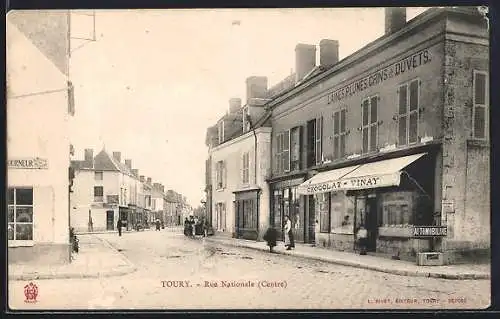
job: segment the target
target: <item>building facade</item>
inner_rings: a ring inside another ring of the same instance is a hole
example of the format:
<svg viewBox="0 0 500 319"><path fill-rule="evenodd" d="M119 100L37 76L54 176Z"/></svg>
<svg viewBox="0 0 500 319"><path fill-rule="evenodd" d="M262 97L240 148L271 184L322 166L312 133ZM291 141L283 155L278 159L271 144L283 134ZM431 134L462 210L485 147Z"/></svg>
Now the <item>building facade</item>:
<svg viewBox="0 0 500 319"><path fill-rule="evenodd" d="M272 111L272 176L268 181L271 188L271 222L282 226L284 215L291 215L297 240L341 250L354 250L357 230L362 226L368 230L368 250L414 260L417 252L442 251L446 263L460 262L464 255L489 253L490 226L488 109L489 105L489 40L486 22L475 8L432 8L407 23L405 8L386 9L386 34L343 60L338 61L338 42L330 40L321 41L319 68L315 64L316 46L298 45L296 49L297 65L297 84L267 104Z"/></svg>
<svg viewBox="0 0 500 319"><path fill-rule="evenodd" d="M10 11L6 18L6 44L7 146L7 191L8 263L25 263L34 262L46 264L69 263L71 251L69 240L69 185L68 170L70 166L70 145L68 119L74 114L73 89L68 77L69 61L69 11L40 11Z"/></svg>

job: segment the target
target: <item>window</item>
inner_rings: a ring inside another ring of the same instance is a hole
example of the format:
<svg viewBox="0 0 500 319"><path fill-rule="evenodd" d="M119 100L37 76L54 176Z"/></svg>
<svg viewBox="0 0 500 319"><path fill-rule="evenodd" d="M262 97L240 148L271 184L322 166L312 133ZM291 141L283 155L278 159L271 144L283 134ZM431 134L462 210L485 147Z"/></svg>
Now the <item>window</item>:
<svg viewBox="0 0 500 319"><path fill-rule="evenodd" d="M33 240L33 188L8 188L8 240Z"/></svg>
<svg viewBox="0 0 500 319"><path fill-rule="evenodd" d="M245 106L243 109L243 116L242 114L243 120L243 131L244 133L247 132L251 130L251 124L249 120L250 114L249 106Z"/></svg>
<svg viewBox="0 0 500 319"><path fill-rule="evenodd" d="M217 229L220 231L225 231L226 227L226 212L225 203L217 203L216 207L217 221Z"/></svg>
<svg viewBox="0 0 500 319"><path fill-rule="evenodd" d="M102 181L103 179L103 172L101 171L96 171L95 174L95 180L98 181Z"/></svg>
<svg viewBox="0 0 500 319"><path fill-rule="evenodd" d="M223 161L218 161L216 167L216 183L217 189L223 189L225 185L225 166Z"/></svg>
<svg viewBox="0 0 500 319"><path fill-rule="evenodd" d="M321 164L323 159L322 152L322 142L323 122L323 118L321 117L316 119L316 123L315 128L316 128L315 137L315 161L316 165L317 165Z"/></svg>
<svg viewBox="0 0 500 319"><path fill-rule="evenodd" d="M295 127L291 129L290 134L290 170L293 171L299 170L302 168L301 165L301 159L302 139L301 141L302 135L302 128L300 125L299 127Z"/></svg>
<svg viewBox="0 0 500 319"><path fill-rule="evenodd" d="M249 182L249 153L247 152L243 154L242 161L242 183L244 184L248 184Z"/></svg>
<svg viewBox="0 0 500 319"><path fill-rule="evenodd" d="M320 232L325 233L331 232L330 231L330 198L329 193L322 193L317 195L316 196L316 201L317 205L316 206L319 212L320 222Z"/></svg>
<svg viewBox="0 0 500 319"><path fill-rule="evenodd" d="M489 88L488 79L488 73L481 71L473 71L473 104L472 127L472 134L473 138L479 139L483 139L487 138L488 134L488 107L489 101L488 92Z"/></svg>
<svg viewBox="0 0 500 319"><path fill-rule="evenodd" d="M254 211L255 207L254 204L254 200L250 199L246 200L244 200L240 201L240 210L242 206L243 212L243 221L241 221L243 228L248 229L256 229L257 227L256 212Z"/></svg>
<svg viewBox="0 0 500 319"><path fill-rule="evenodd" d="M285 132L281 134L283 135L282 142L283 147L282 150L282 167L284 172L289 172L290 170L290 131L285 131Z"/></svg>
<svg viewBox="0 0 500 319"><path fill-rule="evenodd" d="M220 120L218 123L218 140L219 144L224 142L224 120Z"/></svg>
<svg viewBox="0 0 500 319"><path fill-rule="evenodd" d="M101 186L95 186L94 189L94 202L103 202L103 187ZM125 197L127 196L124 196L124 200L125 202Z"/></svg>
<svg viewBox="0 0 500 319"><path fill-rule="evenodd" d="M343 109L338 111L334 112L333 121L333 131L334 153L334 159L339 159L345 157L346 136L347 132L346 127L346 116L347 110Z"/></svg>
<svg viewBox="0 0 500 319"><path fill-rule="evenodd" d="M362 152L365 153L372 152L377 150L378 128L378 100L380 99L376 96L366 98L362 102Z"/></svg>
<svg viewBox="0 0 500 319"><path fill-rule="evenodd" d="M418 79L402 85L398 89L399 104L398 111L398 145L405 145L415 143L418 141L418 127L419 105L420 82Z"/></svg>

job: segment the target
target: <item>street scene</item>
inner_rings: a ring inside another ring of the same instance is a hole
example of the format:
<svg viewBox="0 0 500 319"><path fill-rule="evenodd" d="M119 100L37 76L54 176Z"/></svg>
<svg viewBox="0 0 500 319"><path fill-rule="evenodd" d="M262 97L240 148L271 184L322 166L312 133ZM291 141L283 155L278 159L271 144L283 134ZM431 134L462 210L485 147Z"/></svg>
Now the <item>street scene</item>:
<svg viewBox="0 0 500 319"><path fill-rule="evenodd" d="M186 237L180 232L164 231L160 232L148 231L139 233L128 233L121 237L116 234L92 235L101 239L89 239L82 237L82 241L106 240L136 266L138 270L120 276L92 278L50 279L31 280L38 286L38 302L29 305L31 309L158 309L164 310L185 309L388 309L445 309L486 308L489 304L490 280L455 280L396 275L289 256L285 256L251 249L230 247L199 238L195 240ZM9 281L9 301L12 308L25 308L23 288L29 281ZM104 263L113 258L103 258L103 264L89 271L105 271L109 266ZM249 287L247 283L254 283L255 287Z"/></svg>
<svg viewBox="0 0 500 319"><path fill-rule="evenodd" d="M487 6L399 7L287 9L139 10L12 10L7 14L7 126L8 298L10 310L140 310L405 309L487 309L491 303L491 266L489 26Z"/></svg>

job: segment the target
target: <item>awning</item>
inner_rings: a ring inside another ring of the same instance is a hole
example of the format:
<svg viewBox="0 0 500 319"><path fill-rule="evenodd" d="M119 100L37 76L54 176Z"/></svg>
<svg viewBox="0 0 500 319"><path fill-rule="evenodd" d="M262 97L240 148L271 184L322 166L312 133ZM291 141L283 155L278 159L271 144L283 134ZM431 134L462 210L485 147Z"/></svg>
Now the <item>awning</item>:
<svg viewBox="0 0 500 319"><path fill-rule="evenodd" d="M400 183L401 170L428 153L421 153L419 154L402 157L348 167L338 169L320 173L314 176L300 185L297 190L300 195L311 195L319 193L339 191L368 189L381 187L398 186Z"/></svg>

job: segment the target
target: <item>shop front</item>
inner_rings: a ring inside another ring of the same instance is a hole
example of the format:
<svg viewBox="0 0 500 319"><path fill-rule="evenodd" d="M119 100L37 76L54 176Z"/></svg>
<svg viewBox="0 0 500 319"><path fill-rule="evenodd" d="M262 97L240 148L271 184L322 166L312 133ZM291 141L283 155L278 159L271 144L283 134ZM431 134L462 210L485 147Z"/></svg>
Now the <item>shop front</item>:
<svg viewBox="0 0 500 319"><path fill-rule="evenodd" d="M307 209L307 203L314 203L311 196L302 196L298 191L299 185L304 182L305 178L297 178L295 179L277 182L271 184L271 209L270 224L274 226L278 232L278 240L284 240L284 236L283 229L285 220L285 216L289 216L292 223L292 229L294 236L296 242L310 243L314 242L314 235L315 217L313 209Z"/></svg>
<svg viewBox="0 0 500 319"><path fill-rule="evenodd" d="M446 236L446 230L440 227L440 214L435 212L434 192L436 180L434 169L437 157L434 153L420 153L411 155L356 165L319 173L298 187L298 193L314 196L319 223L317 231L317 246L326 247L344 251L352 251L357 249L357 233L362 226L367 230L366 250L371 252L414 261L418 252L428 252L437 250L439 237ZM432 230L431 236L423 236L424 228Z"/></svg>
<svg viewBox="0 0 500 319"><path fill-rule="evenodd" d="M237 238L241 238L245 239L254 240L258 238L259 231L258 227L259 223L259 195L261 191L259 187L252 189L247 189L234 192L235 196L234 206L235 204L235 229Z"/></svg>

